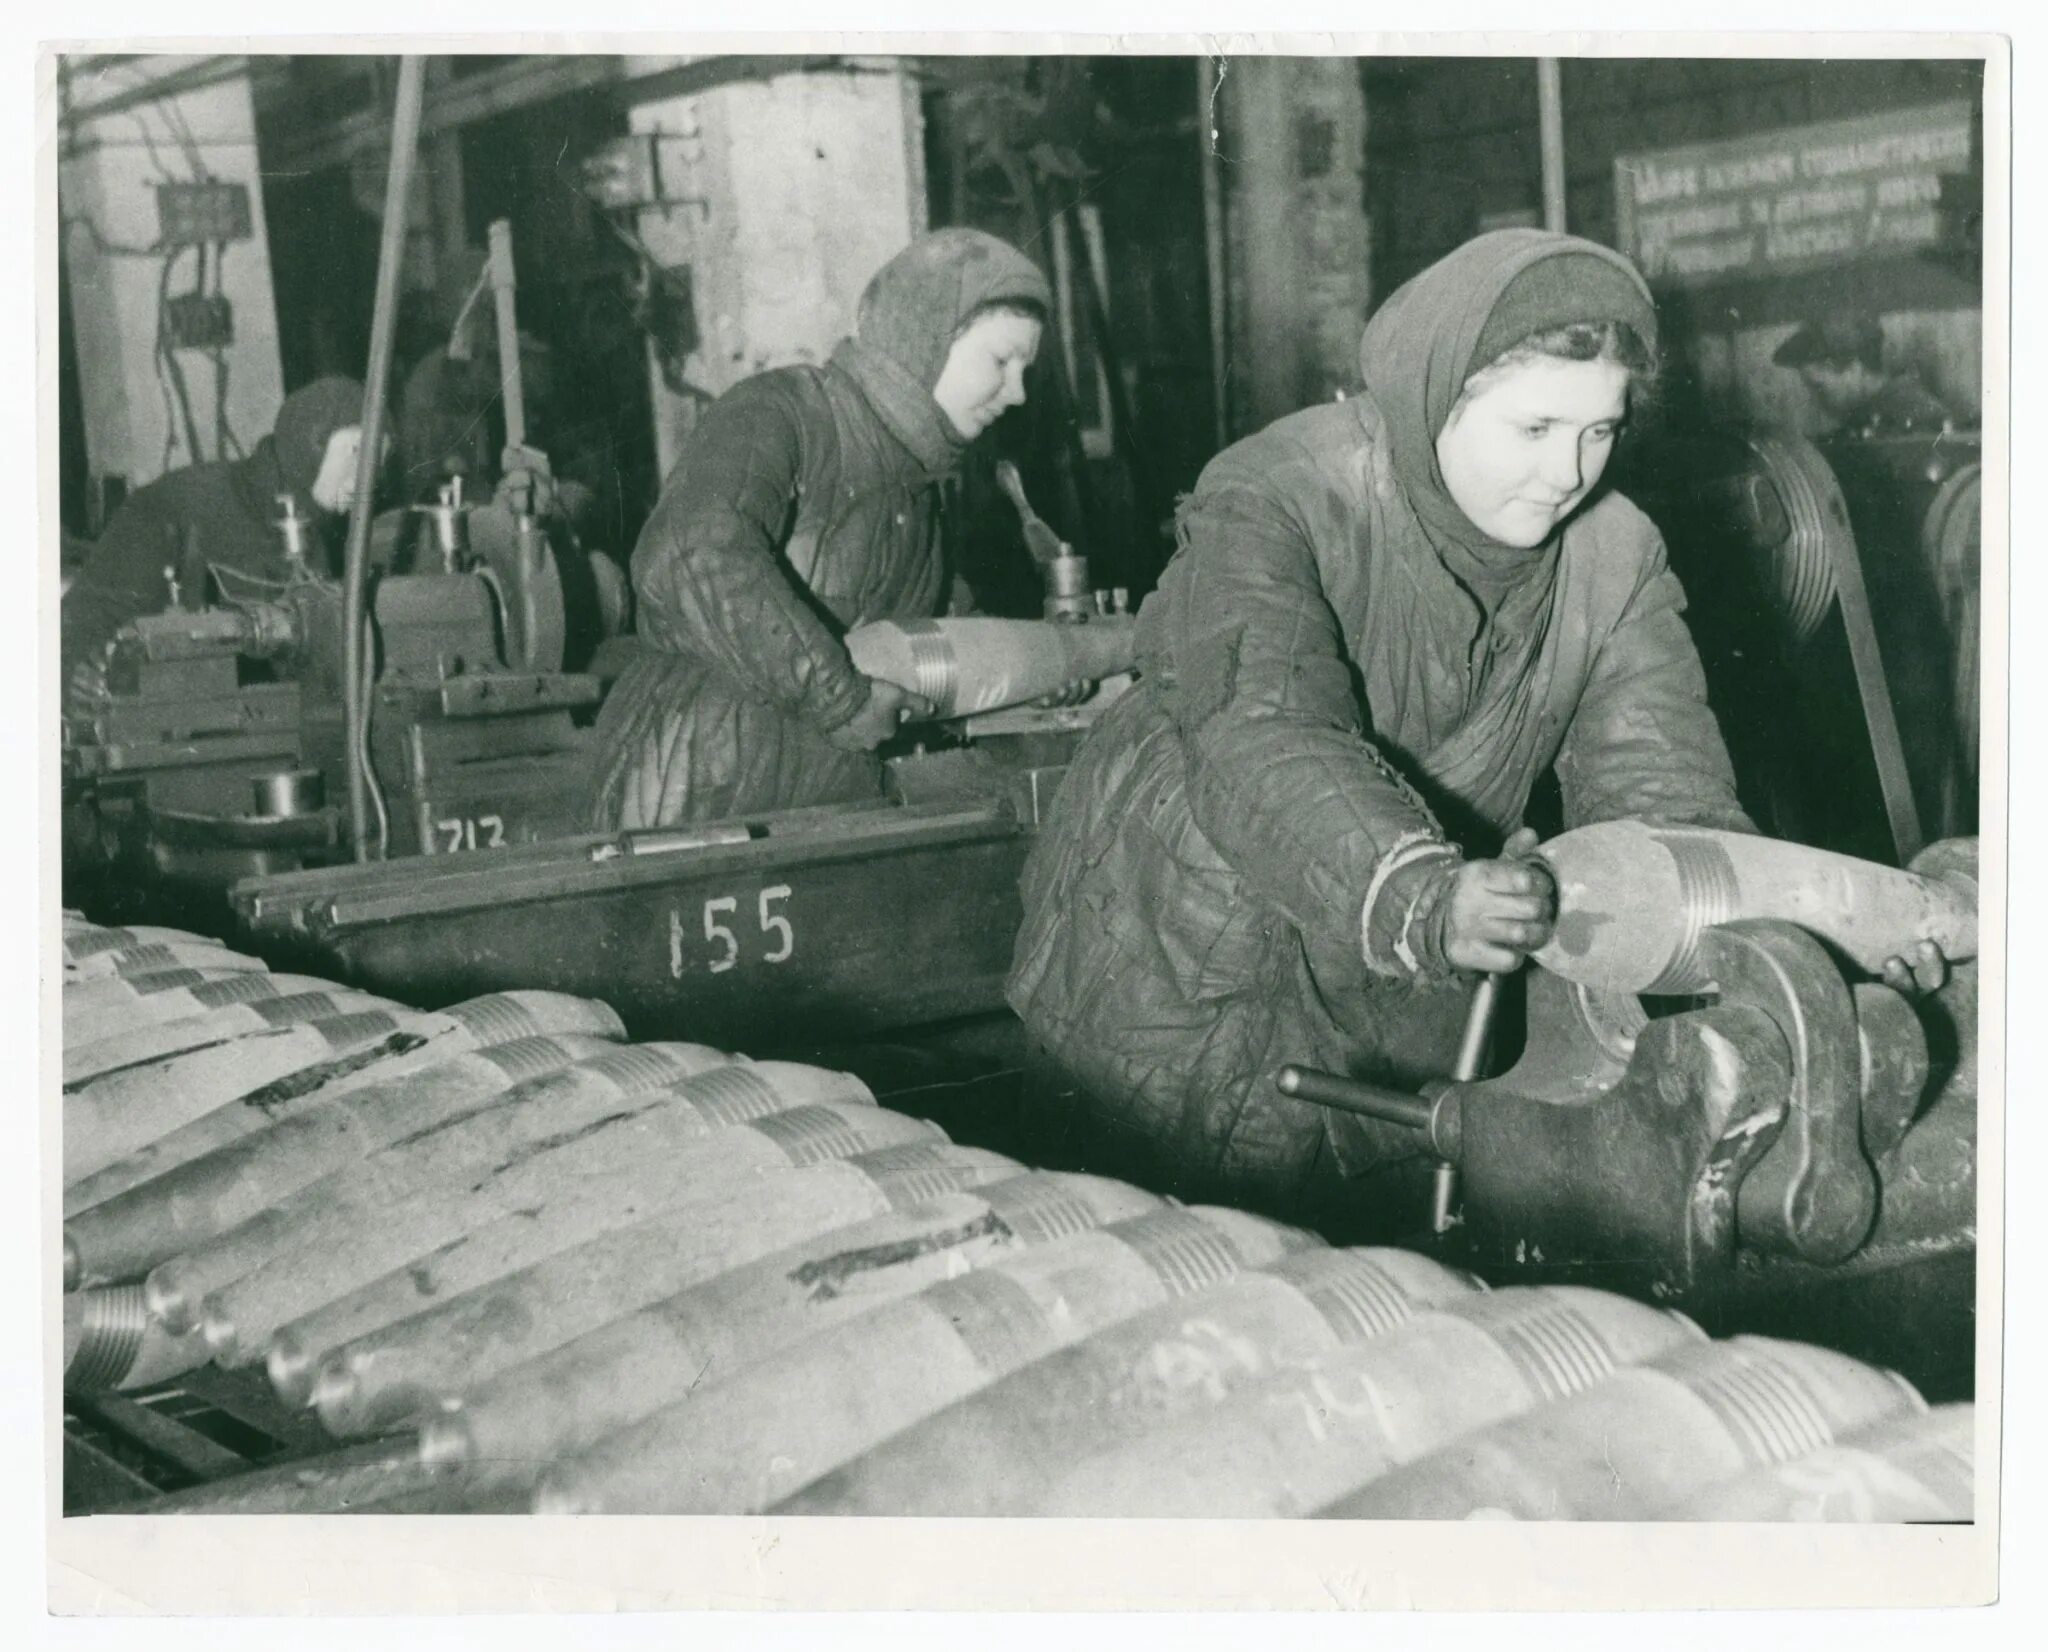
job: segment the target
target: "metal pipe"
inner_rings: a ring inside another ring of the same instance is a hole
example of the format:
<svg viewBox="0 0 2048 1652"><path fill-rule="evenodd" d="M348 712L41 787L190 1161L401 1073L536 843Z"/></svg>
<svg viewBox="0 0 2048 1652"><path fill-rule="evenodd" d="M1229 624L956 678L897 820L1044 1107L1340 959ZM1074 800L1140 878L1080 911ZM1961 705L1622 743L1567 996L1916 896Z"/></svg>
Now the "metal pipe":
<svg viewBox="0 0 2048 1652"><path fill-rule="evenodd" d="M1227 383L1228 365L1228 309L1226 247L1223 197L1216 144L1218 135L1217 118L1221 80L1209 56L1198 59L1198 129L1200 134L1201 180L1207 260L1208 299L1215 441L1218 451L1229 444Z"/></svg>
<svg viewBox="0 0 2048 1652"><path fill-rule="evenodd" d="M1323 1106L1429 1133L1435 1113L1434 1101L1409 1092L1290 1064L1281 1068L1275 1080L1282 1093Z"/></svg>
<svg viewBox="0 0 2048 1652"><path fill-rule="evenodd" d="M1502 979L1499 974L1487 974L1481 977L1471 1001L1453 1072L1454 1082L1469 1083L1480 1078L1491 1035ZM1440 1235L1448 1232L1456 1223L1454 1212L1459 1174L1455 1162L1445 1157L1436 1167L1432 1190L1432 1231Z"/></svg>
<svg viewBox="0 0 2048 1652"><path fill-rule="evenodd" d="M1560 59L1544 57L1537 60L1538 96L1545 228L1563 234L1566 230L1565 165L1563 140Z"/></svg>
<svg viewBox="0 0 2048 1652"><path fill-rule="evenodd" d="M363 421L344 570L344 710L348 721L347 758L349 812L354 858L368 859L368 789L363 745L366 722L364 622L367 551L376 478L382 446L386 390L393 348L400 273L408 216L408 203L422 107L425 58L410 55L401 59L385 197Z"/></svg>
<svg viewBox="0 0 2048 1652"><path fill-rule="evenodd" d="M1470 1005L1453 1074L1456 1082L1472 1082L1480 1077L1498 1001L1502 978L1499 974L1486 974L1479 982Z"/></svg>
<svg viewBox="0 0 2048 1652"><path fill-rule="evenodd" d="M496 328L507 448L524 448L526 441L525 407L516 315L516 274L513 254L511 224L502 218L489 225L489 273L494 296Z"/></svg>

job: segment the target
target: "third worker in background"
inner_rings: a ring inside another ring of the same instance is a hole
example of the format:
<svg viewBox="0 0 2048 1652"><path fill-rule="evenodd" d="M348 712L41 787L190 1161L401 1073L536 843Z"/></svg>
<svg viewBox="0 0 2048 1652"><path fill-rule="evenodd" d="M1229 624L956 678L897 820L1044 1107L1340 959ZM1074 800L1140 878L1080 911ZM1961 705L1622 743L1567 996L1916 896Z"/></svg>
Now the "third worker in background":
<svg viewBox="0 0 2048 1652"><path fill-rule="evenodd" d="M1773 364L1796 372L1828 423L1829 433L1870 438L1938 434L1956 427L1951 410L1910 370L1889 370L1884 363L1884 339L1880 323L1871 316L1853 314L1808 322L1799 327L1774 351Z"/></svg>
<svg viewBox="0 0 2048 1652"><path fill-rule="evenodd" d="M932 616L947 587L938 537L939 485L975 438L1024 397L1023 376L1036 353L1051 294L1041 271L1014 247L978 231L947 228L917 240L874 275L859 303L856 333L823 365L776 368L738 384L702 414L632 555L640 650L612 691L600 720L595 825L631 829L880 795L881 769L873 750L925 706L901 687L862 676L841 641L847 629L876 620Z"/></svg>

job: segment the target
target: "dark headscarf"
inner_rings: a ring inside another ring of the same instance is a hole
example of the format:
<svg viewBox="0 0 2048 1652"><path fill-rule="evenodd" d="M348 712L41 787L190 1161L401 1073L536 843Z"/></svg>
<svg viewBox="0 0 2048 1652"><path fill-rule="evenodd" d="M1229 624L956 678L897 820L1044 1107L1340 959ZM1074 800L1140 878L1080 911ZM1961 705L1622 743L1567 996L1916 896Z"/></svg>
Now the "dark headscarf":
<svg viewBox="0 0 2048 1652"><path fill-rule="evenodd" d="M263 438L245 459L234 464L232 486L251 522L266 525L279 516L278 496L292 494L300 516L320 515L311 493L334 432L362 422L363 391L355 381L339 375L320 378L292 393L281 405L271 433ZM272 535L265 525L256 531L267 541Z"/></svg>
<svg viewBox="0 0 2048 1652"><path fill-rule="evenodd" d="M1587 240L1532 228L1487 233L1467 242L1397 289L1367 323L1359 354L1364 382L1386 421L1395 473L1427 535L1455 574L1476 589L1499 588L1542 562L1537 552L1502 544L1471 523L1447 492L1436 456L1436 443L1465 384L1475 373L1533 334L1576 323L1620 322L1630 326L1653 352L1658 330L1649 290L1634 266L1619 253Z"/></svg>
<svg viewBox="0 0 2048 1652"><path fill-rule="evenodd" d="M1030 259L1004 241L973 229L946 228L920 238L884 265L869 282L858 306L856 336L841 343L832 360L853 378L885 424L927 471L938 475L950 469L967 443L932 398L958 328L980 307L994 303L1027 303L1049 313L1052 297L1044 275Z"/></svg>
<svg viewBox="0 0 2048 1652"><path fill-rule="evenodd" d="M285 485L297 494L308 494L318 474L330 440L337 431L363 422L363 389L356 381L339 375L319 379L292 393L282 404L273 431L279 473Z"/></svg>

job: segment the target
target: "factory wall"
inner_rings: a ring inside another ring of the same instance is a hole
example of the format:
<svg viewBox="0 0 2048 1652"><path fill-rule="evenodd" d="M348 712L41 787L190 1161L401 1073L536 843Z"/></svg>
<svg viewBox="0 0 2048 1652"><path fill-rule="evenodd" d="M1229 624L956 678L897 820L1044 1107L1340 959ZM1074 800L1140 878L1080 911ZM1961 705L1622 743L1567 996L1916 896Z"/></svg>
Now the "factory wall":
<svg viewBox="0 0 2048 1652"><path fill-rule="evenodd" d="M852 327L856 304L869 276L925 226L925 194L918 106L907 78L891 64L853 65L822 72L794 72L724 85L700 94L650 98L631 107L631 129L674 139L663 147L664 199L638 213L638 235L664 265L688 267L697 345L683 364L680 385L651 368L659 467L665 475L698 405L765 368L821 360ZM630 59L629 76L657 72L661 63Z"/></svg>
<svg viewBox="0 0 2048 1652"><path fill-rule="evenodd" d="M58 163L65 269L76 345L87 459L94 482L129 492L174 467L233 456L266 435L282 394L275 307L249 78L237 60L159 57L106 65L79 63L65 80L66 108L74 114ZM165 249L157 186L206 178L247 186L249 234L216 247ZM227 299L232 315L232 339L216 349L176 347L165 304L202 287Z"/></svg>

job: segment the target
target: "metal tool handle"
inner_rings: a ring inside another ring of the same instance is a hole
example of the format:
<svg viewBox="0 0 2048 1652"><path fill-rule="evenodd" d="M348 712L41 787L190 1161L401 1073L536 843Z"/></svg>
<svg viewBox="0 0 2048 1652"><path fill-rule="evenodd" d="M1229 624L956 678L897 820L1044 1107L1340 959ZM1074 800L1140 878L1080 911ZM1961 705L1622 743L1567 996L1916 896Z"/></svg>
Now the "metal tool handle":
<svg viewBox="0 0 2048 1652"><path fill-rule="evenodd" d="M1281 1093L1320 1105L1429 1133L1435 1110L1432 1102L1415 1094L1364 1081L1290 1064L1281 1068L1275 1078Z"/></svg>

